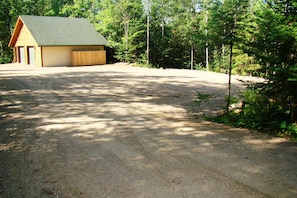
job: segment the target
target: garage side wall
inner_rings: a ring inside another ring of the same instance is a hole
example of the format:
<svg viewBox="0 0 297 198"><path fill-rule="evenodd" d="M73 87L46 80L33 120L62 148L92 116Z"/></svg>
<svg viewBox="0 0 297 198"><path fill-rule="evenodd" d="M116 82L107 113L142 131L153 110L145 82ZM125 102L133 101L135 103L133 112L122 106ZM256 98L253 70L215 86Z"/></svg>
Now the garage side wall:
<svg viewBox="0 0 297 198"><path fill-rule="evenodd" d="M104 46L54 46L50 46L48 47L42 47L42 57L43 66L70 66L71 64L71 52L74 51L87 51L100 50L104 50Z"/></svg>

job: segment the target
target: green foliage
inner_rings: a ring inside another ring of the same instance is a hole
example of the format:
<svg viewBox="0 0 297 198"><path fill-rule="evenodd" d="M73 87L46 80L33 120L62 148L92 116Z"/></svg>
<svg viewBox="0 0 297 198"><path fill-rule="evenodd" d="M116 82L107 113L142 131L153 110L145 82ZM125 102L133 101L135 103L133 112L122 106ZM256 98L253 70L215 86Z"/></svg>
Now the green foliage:
<svg viewBox="0 0 297 198"><path fill-rule="evenodd" d="M5 1L0 4L0 19L1 17L0 26L0 30L1 28L0 35L0 64L6 63L11 61L12 53L12 52L8 47L9 37L6 36L9 35L10 35L10 18L7 18L8 15L9 17L9 9L6 8L11 5L9 2Z"/></svg>
<svg viewBox="0 0 297 198"><path fill-rule="evenodd" d="M82 18L88 18L91 22L92 20L92 19L97 12L99 7L99 5L98 1L94 0L82 1L84 0L72 0L74 1L70 3L70 2L63 5L62 6L62 10L58 13L64 16L68 16ZM56 10L52 10L53 12L57 12L59 9L56 8ZM54 6L57 7L57 2L55 2Z"/></svg>
<svg viewBox="0 0 297 198"><path fill-rule="evenodd" d="M220 49L222 48L218 48L214 50L213 49L213 54L212 65L211 69L216 72L225 73L229 72L228 71L229 52L230 54L229 49L228 47L224 47L224 50Z"/></svg>
<svg viewBox="0 0 297 198"><path fill-rule="evenodd" d="M31 15L44 15L74 17L83 17L88 19L95 26L96 30L101 32L108 40L110 49L115 50L110 54L114 54L118 60L129 62L141 62L146 52L146 18L147 10L145 1L136 0L77 0L8 0L2 3L3 21L7 22L7 25L0 24L4 38L0 37L0 43L2 43L1 62L9 62L12 57L12 50L7 47L11 32L17 18L20 14ZM204 69L205 65L205 46L206 40L209 41L210 57L213 61L218 63L213 67L215 71L224 71L218 66L220 59L210 55L216 49L220 49L222 39L226 37L214 33L216 28L222 30L222 23L217 21L211 25L206 24L206 11L209 11L209 21L216 16L220 16L220 9L214 9L215 5L221 7L219 1L205 0L180 0L176 1L162 0L151 0L150 25L150 63L157 67L161 67L190 68L191 47L194 51L194 62L193 64L195 69ZM205 31L208 29L209 33L206 37ZM224 21L224 17L220 17L220 21Z"/></svg>
<svg viewBox="0 0 297 198"><path fill-rule="evenodd" d="M137 66L148 68L156 68L156 66L151 64L147 64L147 59L146 54L142 54L140 58L137 59L137 63L136 61Z"/></svg>
<svg viewBox="0 0 297 198"><path fill-rule="evenodd" d="M97 26L96 24L96 29L102 33L108 40L111 47L115 49L115 57L119 60L125 62L136 62L142 57L145 52L145 18L143 14L144 10L143 6L140 0L135 0L131 1L125 0L121 1L103 0L100 5L101 5L101 9L96 16Z"/></svg>
<svg viewBox="0 0 297 198"><path fill-rule="evenodd" d="M236 47L233 51L234 55L233 62L233 66L232 73L237 75L241 75L248 76L246 75L253 76L251 75L256 76L258 75L258 73L257 71L261 69L261 67L256 61L254 57L249 55L241 50L237 48Z"/></svg>
<svg viewBox="0 0 297 198"><path fill-rule="evenodd" d="M277 67L282 68L296 63L297 59L295 55L296 53L296 17L294 20L291 16L290 12L286 11L285 7L290 5L278 4L278 2L275 2L270 5L266 4L263 5L263 8L255 13L257 17L255 20L257 23L250 27L250 31L253 35L253 39L247 42L247 51L252 54L254 54L256 58L263 67L261 71L266 74L266 77L268 77L274 73L273 68Z"/></svg>
<svg viewBox="0 0 297 198"><path fill-rule="evenodd" d="M281 131L279 133L280 136L288 136L293 139L296 140L297 140L297 123L291 123L289 124L285 121L281 123L280 126Z"/></svg>
<svg viewBox="0 0 297 198"><path fill-rule="evenodd" d="M261 69L261 67L256 61L254 56L248 54L243 52L244 51L240 49L236 47L236 48L233 49L233 59L232 61L233 65L232 74L239 75L248 76L256 76L260 75L257 71ZM213 50L212 69L213 71L223 73L228 73L228 68L230 52L230 48L228 46L224 46L224 49L220 48Z"/></svg>
<svg viewBox="0 0 297 198"><path fill-rule="evenodd" d="M247 91L238 99L243 101L243 105L241 109L232 111L228 114L221 115L214 119L215 121L223 123L240 127L248 128L256 130L261 130L271 134L284 134L289 135L292 137L297 137L296 128L293 127L297 124L289 121L290 119L290 106L285 106L272 97L267 95L264 90L262 85L257 84L247 89Z"/></svg>
<svg viewBox="0 0 297 198"><path fill-rule="evenodd" d="M239 126L260 130L264 130L281 134L289 135L296 139L297 107L297 94L296 90L297 84L297 40L296 27L297 18L296 14L297 6L290 1L283 3L271 0L259 6L255 13L255 19L256 23L250 23L250 31L247 35L251 36L251 39L247 41L244 47L247 52L255 58L262 67L258 67L256 71L267 80L263 83L258 84L249 88L242 97L244 104L240 112L233 112L229 115L222 115L216 120ZM241 61L245 59L242 56Z"/></svg>
<svg viewBox="0 0 297 198"><path fill-rule="evenodd" d="M194 67L195 70L206 70L205 66L201 63L197 63L199 64L195 64Z"/></svg>
<svg viewBox="0 0 297 198"><path fill-rule="evenodd" d="M211 95L207 94L203 94L198 92L197 93L193 100L194 101L194 105L200 107L201 103L208 100L210 97L211 99Z"/></svg>
<svg viewBox="0 0 297 198"><path fill-rule="evenodd" d="M264 91L258 88L250 89L244 94L243 98L244 102L244 106L242 110L238 116L237 125L254 129L263 129L268 130L277 128L280 122L288 117L287 110L283 108L280 104L276 103L272 98L266 97L268 96L262 92Z"/></svg>

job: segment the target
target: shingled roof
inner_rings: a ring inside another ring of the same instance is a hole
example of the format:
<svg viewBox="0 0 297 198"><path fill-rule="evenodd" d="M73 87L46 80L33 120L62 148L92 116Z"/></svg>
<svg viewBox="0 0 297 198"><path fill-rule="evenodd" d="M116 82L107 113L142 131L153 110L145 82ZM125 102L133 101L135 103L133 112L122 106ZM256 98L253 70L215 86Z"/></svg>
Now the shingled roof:
<svg viewBox="0 0 297 198"><path fill-rule="evenodd" d="M39 46L62 46L85 45L107 45L108 43L107 41L100 33L96 32L94 28L89 21L83 18L72 18L60 17L38 16L33 16L21 15L19 18L14 31L20 31L20 30L24 23L28 29ZM16 39L12 38L8 46L14 46Z"/></svg>

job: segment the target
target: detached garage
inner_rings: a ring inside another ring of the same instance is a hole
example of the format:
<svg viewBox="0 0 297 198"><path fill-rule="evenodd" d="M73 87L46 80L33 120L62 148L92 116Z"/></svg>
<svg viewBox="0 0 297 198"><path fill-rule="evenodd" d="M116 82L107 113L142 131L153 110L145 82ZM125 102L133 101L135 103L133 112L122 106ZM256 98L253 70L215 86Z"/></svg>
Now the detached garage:
<svg viewBox="0 0 297 198"><path fill-rule="evenodd" d="M92 25L86 19L80 18L53 17L35 16L27 16L23 15L18 18L13 34L9 43L9 46L13 48L14 54L13 62L29 65L33 65L42 67L45 66L66 66L73 65L71 66L93 65L106 64L106 52L103 47L108 44L107 40L99 33L95 31Z"/></svg>

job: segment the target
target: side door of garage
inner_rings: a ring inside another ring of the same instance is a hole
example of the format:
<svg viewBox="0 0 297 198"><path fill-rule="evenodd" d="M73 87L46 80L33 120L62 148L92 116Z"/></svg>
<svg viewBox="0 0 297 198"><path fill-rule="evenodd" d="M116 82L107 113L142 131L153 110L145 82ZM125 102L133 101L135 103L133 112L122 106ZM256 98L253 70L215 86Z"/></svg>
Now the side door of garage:
<svg viewBox="0 0 297 198"><path fill-rule="evenodd" d="M35 63L35 54L34 47L28 47L28 64L30 65L34 65Z"/></svg>
<svg viewBox="0 0 297 198"><path fill-rule="evenodd" d="M25 48L23 47L19 47L19 63L24 64L25 64Z"/></svg>

